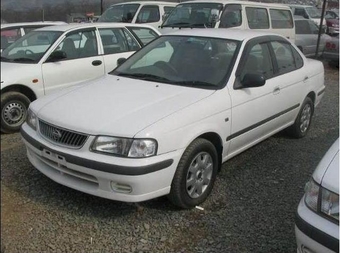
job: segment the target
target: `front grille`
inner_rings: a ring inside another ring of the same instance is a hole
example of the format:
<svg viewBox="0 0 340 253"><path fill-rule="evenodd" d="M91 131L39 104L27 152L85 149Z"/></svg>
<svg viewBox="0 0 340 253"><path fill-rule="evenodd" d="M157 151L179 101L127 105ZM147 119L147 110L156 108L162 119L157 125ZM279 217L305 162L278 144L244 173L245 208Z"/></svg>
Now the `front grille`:
<svg viewBox="0 0 340 253"><path fill-rule="evenodd" d="M41 135L47 139L57 144L58 144L73 148L79 148L83 146L88 137L87 135L82 134L64 129L54 126L40 120L39 121L39 126Z"/></svg>

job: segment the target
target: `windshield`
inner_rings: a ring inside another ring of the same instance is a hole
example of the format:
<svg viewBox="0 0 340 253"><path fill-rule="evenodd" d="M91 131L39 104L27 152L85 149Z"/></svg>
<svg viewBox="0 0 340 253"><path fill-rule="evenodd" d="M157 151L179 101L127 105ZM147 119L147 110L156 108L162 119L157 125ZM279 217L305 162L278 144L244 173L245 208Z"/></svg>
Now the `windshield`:
<svg viewBox="0 0 340 253"><path fill-rule="evenodd" d="M59 31L32 31L19 39L12 44L1 53L1 61L11 62L30 63L37 63L51 46L63 33Z"/></svg>
<svg viewBox="0 0 340 253"><path fill-rule="evenodd" d="M186 3L175 6L176 7L165 21L161 27L214 27L217 19L218 19L220 13L223 8L223 4L215 3Z"/></svg>
<svg viewBox="0 0 340 253"><path fill-rule="evenodd" d="M99 19L98 22L120 22L131 23L140 5L138 4L124 4L120 5L116 5L112 6L105 11Z"/></svg>
<svg viewBox="0 0 340 253"><path fill-rule="evenodd" d="M226 82L227 77L233 66L239 47L238 41L224 39L186 36L162 36L150 43L129 58L121 65L114 70L110 74L132 78L170 84L197 88L214 89L219 89L223 87Z"/></svg>
<svg viewBox="0 0 340 253"><path fill-rule="evenodd" d="M315 7L306 7L306 10L308 14L310 17L311 18L321 18L321 11Z"/></svg>

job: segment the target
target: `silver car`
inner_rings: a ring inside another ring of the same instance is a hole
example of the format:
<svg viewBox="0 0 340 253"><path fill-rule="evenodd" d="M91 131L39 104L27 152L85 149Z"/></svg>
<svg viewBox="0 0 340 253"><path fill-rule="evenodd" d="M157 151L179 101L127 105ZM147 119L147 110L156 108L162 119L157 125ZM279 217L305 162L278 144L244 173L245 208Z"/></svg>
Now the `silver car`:
<svg viewBox="0 0 340 253"><path fill-rule="evenodd" d="M303 53L306 57L313 57L315 56L317 44L319 29L318 27L312 20L303 18L303 17L296 16L294 17L295 23L296 36L295 43L297 46ZM329 35L322 33L320 40L320 43L318 51L318 56L321 56L327 42L331 40L331 38Z"/></svg>
<svg viewBox="0 0 340 253"><path fill-rule="evenodd" d="M337 37L332 37L332 39L326 43L326 46L323 53L323 58L328 61L330 66L339 67L339 35L335 36Z"/></svg>

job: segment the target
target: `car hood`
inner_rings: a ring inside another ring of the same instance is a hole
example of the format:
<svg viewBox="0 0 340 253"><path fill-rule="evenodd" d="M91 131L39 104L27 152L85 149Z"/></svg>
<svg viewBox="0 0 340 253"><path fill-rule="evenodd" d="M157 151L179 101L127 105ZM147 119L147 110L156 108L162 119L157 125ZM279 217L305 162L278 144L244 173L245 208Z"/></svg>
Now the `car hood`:
<svg viewBox="0 0 340 253"><path fill-rule="evenodd" d="M109 135L127 137L132 137L142 130L160 120L214 93L214 90L209 90L185 87L120 77L111 75L110 74L91 82L56 93L38 100L31 105L31 109L35 112L40 119L57 126L93 135Z"/></svg>
<svg viewBox="0 0 340 253"><path fill-rule="evenodd" d="M339 194L339 138L331 147L327 152L320 162L318 166L313 175L314 180L325 188L329 190Z"/></svg>
<svg viewBox="0 0 340 253"><path fill-rule="evenodd" d="M37 64L29 64L19 63L5 62L1 62L1 81L7 82L11 82L11 84L15 83L17 79L18 80L26 76L31 76L35 71L35 70L39 68Z"/></svg>

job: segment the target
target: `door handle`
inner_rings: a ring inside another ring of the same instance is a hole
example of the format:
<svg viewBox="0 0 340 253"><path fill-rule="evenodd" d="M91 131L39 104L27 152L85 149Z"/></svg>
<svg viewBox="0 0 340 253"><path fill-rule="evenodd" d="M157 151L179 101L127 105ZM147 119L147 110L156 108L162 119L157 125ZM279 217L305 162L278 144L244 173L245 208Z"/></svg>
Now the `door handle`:
<svg viewBox="0 0 340 253"><path fill-rule="evenodd" d="M100 60L94 60L92 63L93 66L98 66L102 64L102 61Z"/></svg>
<svg viewBox="0 0 340 253"><path fill-rule="evenodd" d="M275 95L280 93L280 89L281 88L277 87L275 89L274 87L273 94Z"/></svg>
<svg viewBox="0 0 340 253"><path fill-rule="evenodd" d="M309 78L310 77L306 76L305 77L303 80L303 82L306 82Z"/></svg>

